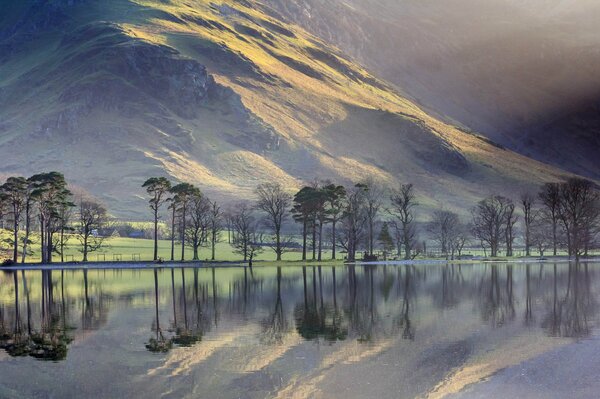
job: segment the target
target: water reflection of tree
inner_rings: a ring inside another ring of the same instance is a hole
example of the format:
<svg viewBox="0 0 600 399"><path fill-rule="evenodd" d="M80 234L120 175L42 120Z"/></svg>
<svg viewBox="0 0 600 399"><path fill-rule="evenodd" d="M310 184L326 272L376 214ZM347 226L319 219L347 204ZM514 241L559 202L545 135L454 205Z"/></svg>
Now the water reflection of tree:
<svg viewBox="0 0 600 399"><path fill-rule="evenodd" d="M155 314L155 318L152 329L155 331L156 335L155 337L150 337L149 341L146 344L146 348L151 352L160 353L164 353L169 351L172 347L172 340L165 337L162 330L160 326L159 306L160 300L159 301L158 280L158 272L156 268L153 270L154 278L154 292Z"/></svg>
<svg viewBox="0 0 600 399"><path fill-rule="evenodd" d="M402 287L402 303L400 317L398 324L402 331L402 338L410 340L414 340L415 336L415 328L411 322L411 305L414 295L414 290L413 273L415 272L414 267L407 265L404 269L404 277ZM399 280L402 280L402 274L400 269L399 272Z"/></svg>
<svg viewBox="0 0 600 399"><path fill-rule="evenodd" d="M512 321L515 317L515 310L513 286L513 265L505 265L506 277L503 282L498 265L491 265L488 279L485 273L480 284L480 295L481 299L480 303L481 309L482 319L489 322L494 327L500 327L509 321Z"/></svg>
<svg viewBox="0 0 600 399"><path fill-rule="evenodd" d="M308 340L312 340L323 339L329 342L333 342L346 339L348 332L347 327L344 322L343 313L338 310L337 303L337 290L333 290L334 295L331 301L324 298L323 293L323 286L322 269L320 265L318 268L312 267L313 275L312 283L313 287L313 293L312 297L308 297L306 267L303 265L303 291L304 295L303 302L296 305L294 311L294 315L296 323L296 329L301 336ZM335 268L332 268L333 286L337 284L335 272ZM318 282L319 289L317 294L317 270L319 275Z"/></svg>
<svg viewBox="0 0 600 399"><path fill-rule="evenodd" d="M52 276L52 271L42 271L42 283L41 314L39 328L35 328L34 324L32 306L30 298L30 291L25 271L21 271L22 280L25 299L26 318L26 328L23 327L18 277L18 271L13 271L14 307L12 328L6 323L4 307L0 313L1 320L0 325L0 348L4 349L12 357L28 356L43 360L59 361L67 357L68 344L73 340L68 334L66 322L63 318L65 314L64 307L64 301L60 302L63 306L55 306Z"/></svg>
<svg viewBox="0 0 600 399"><path fill-rule="evenodd" d="M93 330L97 330L101 327L106 324L108 315L109 303L107 303L108 298L103 294L101 285L96 282L94 284L90 285L88 274L88 269L83 269L83 282L84 294L81 318L81 326L84 331Z"/></svg>
<svg viewBox="0 0 600 399"><path fill-rule="evenodd" d="M557 265L553 265L553 283L552 300L547 313L542 322L542 327L552 336L579 338L585 337L590 335L592 328L592 321L597 311L597 302L591 293L591 278L587 264L582 264L578 263L569 265L568 270L566 292L561 297L559 287L560 277L557 271Z"/></svg>
<svg viewBox="0 0 600 399"><path fill-rule="evenodd" d="M262 330L261 339L263 343L270 344L281 344L284 336L289 329L289 324L284 312L281 292L282 272L281 267L277 267L276 286L276 297L272 312L267 317L262 320Z"/></svg>

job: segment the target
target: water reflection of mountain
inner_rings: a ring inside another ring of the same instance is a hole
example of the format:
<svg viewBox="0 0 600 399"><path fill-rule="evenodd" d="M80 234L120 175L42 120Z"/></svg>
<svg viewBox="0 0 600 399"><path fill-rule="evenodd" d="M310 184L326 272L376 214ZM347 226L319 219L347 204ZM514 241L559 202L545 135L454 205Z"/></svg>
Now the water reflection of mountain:
<svg viewBox="0 0 600 399"><path fill-rule="evenodd" d="M83 340L90 332L104 328L112 313L117 314L126 309L139 309L146 318L149 337L145 344L148 351L163 353L178 347L202 345L208 333L216 335L248 325L258 326L256 341L263 345L275 346L284 344L287 337L298 336L305 340L330 344L351 340L366 344L394 337L411 341L419 336L423 318L434 318L461 308L493 329L537 329L550 336L581 338L590 335L598 317L599 272L590 265L556 265L486 264L482 265L415 266L321 266L220 269L155 269L135 271L11 271L0 274L0 347L11 356L27 356L50 360L64 360L72 340Z"/></svg>

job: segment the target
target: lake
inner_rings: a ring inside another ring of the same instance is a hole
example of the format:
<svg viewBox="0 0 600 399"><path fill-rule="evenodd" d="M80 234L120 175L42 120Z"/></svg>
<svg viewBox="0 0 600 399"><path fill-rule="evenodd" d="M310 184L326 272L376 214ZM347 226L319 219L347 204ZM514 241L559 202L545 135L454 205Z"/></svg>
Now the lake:
<svg viewBox="0 0 600 399"><path fill-rule="evenodd" d="M120 398L300 398L527 397L587 397L600 387L596 377L600 367L600 344L597 339L600 274L597 264L483 264L451 265L266 266L262 267L125 269L0 271L0 398Z"/></svg>

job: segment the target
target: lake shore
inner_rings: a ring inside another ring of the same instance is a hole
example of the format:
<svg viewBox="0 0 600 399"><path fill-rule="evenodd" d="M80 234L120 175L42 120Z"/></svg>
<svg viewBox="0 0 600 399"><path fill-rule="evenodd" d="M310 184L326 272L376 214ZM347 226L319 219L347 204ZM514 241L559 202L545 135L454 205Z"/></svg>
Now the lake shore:
<svg viewBox="0 0 600 399"><path fill-rule="evenodd" d="M240 261L208 261L168 261L164 262L142 261L122 261L70 262L46 264L34 263L19 264L0 267L0 270L73 270L86 269L90 270L115 269L130 269L171 268L177 269L186 268L210 268L215 267L219 268L232 267L249 267L248 262ZM364 262L360 261L352 262L345 262L341 260L334 261L330 260L320 261L253 261L252 267L285 266L339 266L354 265L358 266L377 265L389 265L393 266L408 265L430 265L487 264L504 264L508 263L515 264L533 264L574 263L576 260L565 257L547 258L530 257L510 259L503 258L495 259L486 258L480 259L456 260L434 259L397 260ZM583 263L600 261L600 257L590 257L579 261Z"/></svg>

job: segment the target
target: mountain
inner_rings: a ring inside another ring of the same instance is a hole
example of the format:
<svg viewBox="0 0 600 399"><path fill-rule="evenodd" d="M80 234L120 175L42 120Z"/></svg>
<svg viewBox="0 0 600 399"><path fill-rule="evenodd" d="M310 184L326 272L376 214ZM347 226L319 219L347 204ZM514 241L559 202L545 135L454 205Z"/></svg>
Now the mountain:
<svg viewBox="0 0 600 399"><path fill-rule="evenodd" d="M600 148L600 129L598 124L600 99L600 34L597 21L600 14L600 3L594 0L498 0L492 1L458 0L334 0L327 2L316 0L265 0L286 18L338 47L383 78L394 84L411 97L448 121L461 124L515 151L592 178L600 177L600 163L597 159Z"/></svg>
<svg viewBox="0 0 600 399"><path fill-rule="evenodd" d="M8 0L0 14L0 174L29 174L45 170L63 170L69 180L104 199L118 217L144 218L147 212L140 185L148 176L163 175L197 184L212 197L237 200L251 197L253 188L260 182L278 181L291 189L316 178L348 183L372 176L391 186L410 181L418 187L422 205L464 210L477 199L492 192L517 192L527 186L565 176L562 171L513 152L481 136L442 122L324 40L289 22L276 8L253 0Z"/></svg>

